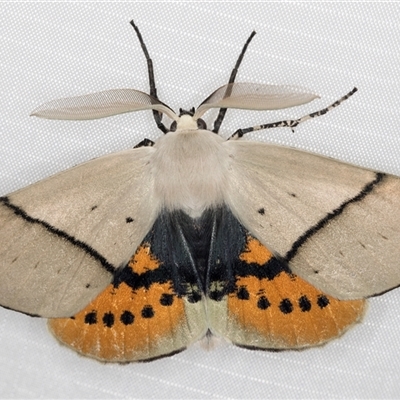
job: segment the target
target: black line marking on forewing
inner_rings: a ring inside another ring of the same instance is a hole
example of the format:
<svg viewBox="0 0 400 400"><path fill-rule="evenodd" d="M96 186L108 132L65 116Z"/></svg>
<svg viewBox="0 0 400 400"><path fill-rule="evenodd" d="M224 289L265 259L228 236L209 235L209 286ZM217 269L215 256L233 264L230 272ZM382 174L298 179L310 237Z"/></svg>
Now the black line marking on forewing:
<svg viewBox="0 0 400 400"><path fill-rule="evenodd" d="M397 286L394 286L388 289L386 289L380 292L372 294L368 296L365 297L368 298L380 296L390 291L392 291L392 290L400 287L400 285L395 285Z"/></svg>
<svg viewBox="0 0 400 400"><path fill-rule="evenodd" d="M25 221L32 224L36 224L41 226L51 233L64 239L73 245L79 248L85 252L101 264L102 267L108 272L112 274L116 271L116 267L109 263L106 258L99 253L90 246L84 242L79 240L65 232L59 229L54 227L48 223L39 219L29 216L22 208L15 205L11 203L9 197L0 197L0 202L13 211L15 215L22 218Z"/></svg>
<svg viewBox="0 0 400 400"><path fill-rule="evenodd" d="M5 309L18 312L22 314L27 315L31 317L35 317L42 318L42 316L38 314L34 314L22 311L15 309L2 305L0 305L0 307L1 307Z"/></svg>
<svg viewBox="0 0 400 400"><path fill-rule="evenodd" d="M387 175L383 173L375 173L375 179L365 185L357 195L350 199L345 201L338 207L331 212L327 213L324 217L313 226L303 233L293 244L291 248L284 257L284 260L289 263L296 255L298 251L304 243L321 229L325 227L331 220L341 215L348 205L361 201L369 194L371 193L378 184L382 183L384 179Z"/></svg>

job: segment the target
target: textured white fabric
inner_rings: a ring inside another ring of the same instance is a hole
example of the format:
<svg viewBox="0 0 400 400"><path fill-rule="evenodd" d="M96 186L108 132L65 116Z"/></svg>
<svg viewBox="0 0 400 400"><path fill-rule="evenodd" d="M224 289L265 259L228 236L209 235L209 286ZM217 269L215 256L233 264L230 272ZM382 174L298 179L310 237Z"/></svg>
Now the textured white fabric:
<svg viewBox="0 0 400 400"><path fill-rule="evenodd" d="M353 98L328 115L303 124L292 134L288 128L259 132L255 137L320 153L364 166L400 174L399 95L400 91L399 46L400 36L398 4L350 3L175 3L0 3L0 194L4 194L73 165L103 154L132 147L144 137L155 138L160 135L149 111L89 122L49 121L29 117L30 111L45 101L114 88L132 87L147 92L147 74L144 58L129 20L133 18L141 30L154 62L159 97L174 109L196 106L215 89L226 83L241 48L253 28L257 31L238 76L239 81L299 85L310 88L321 95L321 99L302 107L269 113L229 110L222 131L226 136L238 128L302 115L331 103L356 85L360 90ZM198 345L180 354L154 362L124 365L106 365L80 356L58 344L47 331L46 322L0 308L0 396L18 398L279 398L393 398L400 397L400 289L371 300L365 320L342 337L323 347L304 351L276 352L251 351L220 343L208 352ZM217 113L210 112L208 122Z"/></svg>

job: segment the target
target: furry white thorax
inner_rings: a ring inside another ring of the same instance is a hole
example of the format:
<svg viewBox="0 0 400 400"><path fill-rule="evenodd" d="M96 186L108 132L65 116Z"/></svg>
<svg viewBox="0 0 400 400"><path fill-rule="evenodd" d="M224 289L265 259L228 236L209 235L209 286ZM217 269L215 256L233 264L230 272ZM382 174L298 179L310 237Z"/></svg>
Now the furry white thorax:
<svg viewBox="0 0 400 400"><path fill-rule="evenodd" d="M194 218L199 217L206 208L222 204L229 180L229 174L230 156L227 149L223 144L225 140L218 135L208 130L198 130L196 122L189 116L183 116L178 124L178 129L174 132L169 132L158 140L154 146L155 151L152 161L152 165L155 182L155 192L164 208L171 210L182 210ZM190 121L194 122L196 128Z"/></svg>
<svg viewBox="0 0 400 400"><path fill-rule="evenodd" d="M198 128L196 119L195 121L192 116L184 114L185 115L180 116L178 121L177 122L177 131L182 130L197 130Z"/></svg>

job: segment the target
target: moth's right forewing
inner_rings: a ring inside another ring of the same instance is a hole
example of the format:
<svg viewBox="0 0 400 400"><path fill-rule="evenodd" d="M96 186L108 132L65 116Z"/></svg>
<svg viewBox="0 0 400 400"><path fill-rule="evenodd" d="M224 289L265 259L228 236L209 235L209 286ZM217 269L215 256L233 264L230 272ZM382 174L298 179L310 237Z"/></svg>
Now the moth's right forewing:
<svg viewBox="0 0 400 400"><path fill-rule="evenodd" d="M113 154L93 160L29 186L2 198L0 204L0 304L16 310L45 317L66 317L77 313L112 280L114 270L127 262L151 227L157 215L159 207L153 193L153 176L150 169L149 160L154 150L151 146Z"/></svg>

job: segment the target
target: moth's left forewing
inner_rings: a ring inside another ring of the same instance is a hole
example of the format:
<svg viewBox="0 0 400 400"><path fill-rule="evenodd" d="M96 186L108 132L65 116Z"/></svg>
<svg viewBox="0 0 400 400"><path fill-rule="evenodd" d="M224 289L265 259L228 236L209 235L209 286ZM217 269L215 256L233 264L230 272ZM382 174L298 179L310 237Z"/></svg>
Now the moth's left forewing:
<svg viewBox="0 0 400 400"><path fill-rule="evenodd" d="M400 239L400 179L395 176L379 173L301 151L260 143L241 141L229 141L224 144L229 149L232 159L232 176L227 196L227 204L245 227L258 239L289 265L292 271L330 295L343 299L354 299L368 297L400 285L399 247Z"/></svg>
<svg viewBox="0 0 400 400"><path fill-rule="evenodd" d="M22 189L2 198L0 204L0 271L2 278L0 282L0 304L26 313L49 317L59 317L73 315L82 308L111 281L115 270L125 265L155 220L159 207L152 193L153 179L148 166L149 158L153 152L153 148L141 148L114 154L93 160Z"/></svg>

